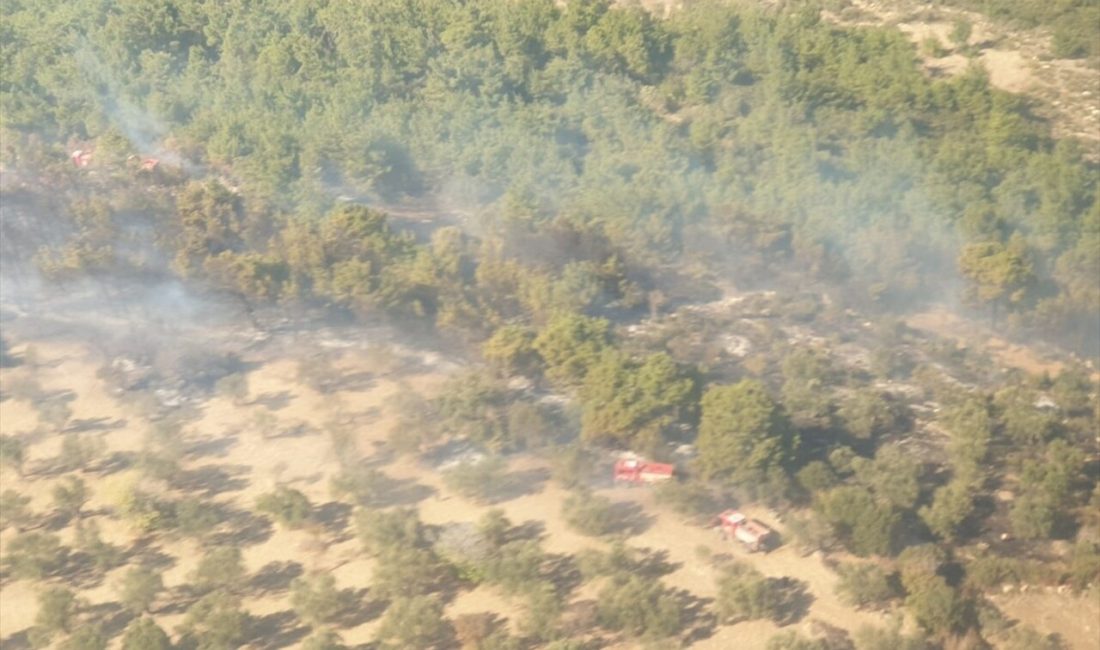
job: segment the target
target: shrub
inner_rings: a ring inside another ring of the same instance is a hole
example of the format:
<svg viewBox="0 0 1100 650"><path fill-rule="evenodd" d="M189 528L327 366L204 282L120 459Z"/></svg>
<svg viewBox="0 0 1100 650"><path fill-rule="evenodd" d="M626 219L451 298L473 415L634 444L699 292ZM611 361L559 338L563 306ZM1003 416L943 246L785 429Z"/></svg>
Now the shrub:
<svg viewBox="0 0 1100 650"><path fill-rule="evenodd" d="M1063 642L1057 634L1043 634L1030 627L1022 626L1015 626L1008 634L1004 642L999 647L1005 650L1067 650L1068 646Z"/></svg>
<svg viewBox="0 0 1100 650"><path fill-rule="evenodd" d="M425 532L415 509L398 509L387 511L369 510L363 509L356 514L355 522L359 538L366 552L372 555L378 555L391 548L420 548L426 545Z"/></svg>
<svg viewBox="0 0 1100 650"><path fill-rule="evenodd" d="M83 625L78 628L58 646L58 650L106 650L108 641L99 625Z"/></svg>
<svg viewBox="0 0 1100 650"><path fill-rule="evenodd" d="M484 580L490 584L498 586L507 593L513 594L523 592L541 580L541 570L546 558L537 541L531 540L518 540L505 544L485 561L483 569Z"/></svg>
<svg viewBox="0 0 1100 650"><path fill-rule="evenodd" d="M24 442L20 439L14 436L4 435L0 435L0 462L14 470L21 476L26 452Z"/></svg>
<svg viewBox="0 0 1100 650"><path fill-rule="evenodd" d="M454 622L455 635L463 648L480 649L485 639L491 635L496 626L495 616L487 613L478 613L474 614L464 614L457 617Z"/></svg>
<svg viewBox="0 0 1100 650"><path fill-rule="evenodd" d="M585 535L598 536L610 534L614 530L616 522L612 502L605 497L594 495L587 491L578 491L570 495L565 499L562 510L566 523L571 527Z"/></svg>
<svg viewBox="0 0 1100 650"><path fill-rule="evenodd" d="M515 447L526 449L539 449L551 444L561 431L559 424L546 408L539 404L523 401L510 404L507 410L507 427L510 440Z"/></svg>
<svg viewBox="0 0 1100 650"><path fill-rule="evenodd" d="M794 631L785 631L770 637L766 643L765 650L833 650L834 646L824 639L809 639Z"/></svg>
<svg viewBox="0 0 1100 650"><path fill-rule="evenodd" d="M233 547L217 547L208 551L202 559L190 577L191 584L203 593L217 589L232 589L239 586L246 573L240 549Z"/></svg>
<svg viewBox="0 0 1100 650"><path fill-rule="evenodd" d="M506 464L503 459L495 456L490 456L477 461L461 464L447 471L444 475L444 481L447 487L465 498L478 502L488 502L503 488L506 478L505 472Z"/></svg>
<svg viewBox="0 0 1100 650"><path fill-rule="evenodd" d="M447 575L447 566L432 552L423 548L407 547L392 547L385 550L379 555L373 577L375 590L385 597L413 597L428 593L439 587Z"/></svg>
<svg viewBox="0 0 1100 650"><path fill-rule="evenodd" d="M882 555L890 553L895 543L895 538L900 519L898 513L890 506L877 502L867 489L857 486L841 486L821 496L816 507L822 516L833 525L840 537L844 539L852 552L861 555L877 554Z"/></svg>
<svg viewBox="0 0 1100 650"><path fill-rule="evenodd" d="M333 631L321 629L315 632L303 642L302 650L347 650L347 646L343 644L338 634Z"/></svg>
<svg viewBox="0 0 1100 650"><path fill-rule="evenodd" d="M966 584L980 590L989 590L1006 583L1026 583L1031 582L1037 578L1035 567L1029 565L1025 560L988 555L974 559L966 564Z"/></svg>
<svg viewBox="0 0 1100 650"><path fill-rule="evenodd" d="M265 494L257 499L257 510L271 516L279 523L289 528L300 528L310 521L312 513L312 506L308 498L301 492L295 489L284 486L280 486L273 492Z"/></svg>
<svg viewBox="0 0 1100 650"><path fill-rule="evenodd" d="M552 477L561 487L572 488L587 486L592 477L594 471L596 460L592 452L578 444L574 444L557 451L553 458Z"/></svg>
<svg viewBox="0 0 1100 650"><path fill-rule="evenodd" d="M133 567L125 573L118 588L120 601L126 608L136 615L146 612L164 587L162 578L160 574L146 567Z"/></svg>
<svg viewBox="0 0 1100 650"><path fill-rule="evenodd" d="M170 639L163 629L158 626L153 620L147 617L142 617L133 620L124 631L122 642L122 650L171 650L172 646Z"/></svg>
<svg viewBox="0 0 1100 650"><path fill-rule="evenodd" d="M593 549L584 549L577 554L576 559L578 568L585 579L592 579L597 577L618 574L626 574L639 572L641 568L637 559L638 550L624 544L620 541L616 541L606 552Z"/></svg>
<svg viewBox="0 0 1100 650"><path fill-rule="evenodd" d="M657 488L656 495L657 502L666 505L679 514L693 518L700 518L712 515L717 509L717 503L711 490L705 485L695 482L682 483L677 481L667 481Z"/></svg>
<svg viewBox="0 0 1100 650"><path fill-rule="evenodd" d="M50 635L60 632L69 633L74 629L78 607L77 600L73 592L69 589L58 587L51 587L40 593L38 599L38 609L35 619L35 625Z"/></svg>
<svg viewBox="0 0 1100 650"><path fill-rule="evenodd" d="M864 626L856 630L853 639L856 650L930 650L931 646L926 641L919 637L904 636L898 628L876 628Z"/></svg>
<svg viewBox="0 0 1100 650"><path fill-rule="evenodd" d="M365 507L374 507L382 505L384 495L392 481L381 471L371 468L346 468L338 475L333 477L330 482L330 491L334 498L348 498L356 504Z"/></svg>
<svg viewBox="0 0 1100 650"><path fill-rule="evenodd" d="M31 499L12 489L6 489L0 495L0 529L5 529L13 525L19 530L30 521L32 514L28 507Z"/></svg>
<svg viewBox="0 0 1100 650"><path fill-rule="evenodd" d="M378 629L378 639L387 646L394 645L398 648L424 650L441 647L447 640L451 632L451 627L444 615L442 604L434 598L423 596L396 598L387 609Z"/></svg>
<svg viewBox="0 0 1100 650"><path fill-rule="evenodd" d="M836 486L838 479L832 468L826 463L822 461L812 461L797 472L796 477L802 488L811 496L824 492Z"/></svg>
<svg viewBox="0 0 1100 650"><path fill-rule="evenodd" d="M939 575L926 575L918 578L906 579L905 586L908 593L905 602L907 608L921 627L935 634L944 634L964 631L970 615L968 603Z"/></svg>
<svg viewBox="0 0 1100 650"><path fill-rule="evenodd" d="M176 527L179 533L185 536L195 538L204 536L216 527L221 519L215 506L204 502L197 498L184 498L174 504L173 513Z"/></svg>
<svg viewBox="0 0 1100 650"><path fill-rule="evenodd" d="M95 459L99 457L106 449L106 445L102 438L78 433L68 433L63 436L58 459L59 466L67 471L73 471L79 469L87 469Z"/></svg>
<svg viewBox="0 0 1100 650"><path fill-rule="evenodd" d="M506 516L503 510L495 508L488 511L481 519L478 523L478 532L484 542L494 549L498 549L506 543L509 533L513 529L513 524Z"/></svg>
<svg viewBox="0 0 1100 650"><path fill-rule="evenodd" d="M67 555L67 549L61 545L59 538L52 534L37 532L27 532L18 535L8 543L4 555L4 562L14 577L39 579L57 572L64 566Z"/></svg>
<svg viewBox="0 0 1100 650"><path fill-rule="evenodd" d="M523 634L543 641L550 641L558 638L561 634L560 624L563 607L562 600L551 584L539 583L531 587L527 594L527 600L524 614L519 623L519 628Z"/></svg>
<svg viewBox="0 0 1100 650"><path fill-rule="evenodd" d="M315 632L302 643L302 650L347 650L347 646L342 643L340 637L334 631L321 629Z"/></svg>
<svg viewBox="0 0 1100 650"><path fill-rule="evenodd" d="M900 595L886 572L875 564L859 563L842 564L838 569L840 579L836 587L837 593L841 600L847 604L861 609L868 608L880 608L886 606L888 602Z"/></svg>
<svg viewBox="0 0 1100 650"><path fill-rule="evenodd" d="M1070 562L1069 575L1070 584L1077 590L1083 590L1092 584L1100 580L1100 544L1083 538L1076 545Z"/></svg>
<svg viewBox="0 0 1100 650"><path fill-rule="evenodd" d="M633 636L644 636L654 638L668 637L679 631L682 625L683 612L680 604L672 592L655 581L637 576L628 575L616 577L600 591L597 601L597 613L600 624L608 629L625 632Z"/></svg>
<svg viewBox="0 0 1100 650"><path fill-rule="evenodd" d="M89 556L96 570L102 572L112 569L121 563L123 556L122 550L118 547L103 540L99 532L98 524L94 520L86 523L78 521L76 528L76 544L78 549Z"/></svg>
<svg viewBox="0 0 1100 650"><path fill-rule="evenodd" d="M291 582L290 604L300 618L314 628L332 622L351 607L354 599L353 591L336 589L335 578L329 574L319 574L305 578L298 578Z"/></svg>
<svg viewBox="0 0 1100 650"><path fill-rule="evenodd" d="M715 605L720 622L730 624L746 620L775 619L781 617L784 604L780 591L775 588L775 584L753 568L742 564L735 564L726 568L718 580L718 592Z"/></svg>
<svg viewBox="0 0 1100 650"><path fill-rule="evenodd" d="M247 614L241 610L239 600L223 592L215 592L205 596L189 608L181 628L185 636L197 642L199 650L233 650L241 646L248 620Z"/></svg>

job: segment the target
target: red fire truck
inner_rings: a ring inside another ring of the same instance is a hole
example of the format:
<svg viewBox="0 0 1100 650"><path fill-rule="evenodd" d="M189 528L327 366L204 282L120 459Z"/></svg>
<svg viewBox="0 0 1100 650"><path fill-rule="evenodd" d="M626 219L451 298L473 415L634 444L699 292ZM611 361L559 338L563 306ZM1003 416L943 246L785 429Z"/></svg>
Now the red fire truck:
<svg viewBox="0 0 1100 650"><path fill-rule="evenodd" d="M663 482L672 479L674 475L674 465L668 464L651 462L637 457L624 457L617 460L614 466L613 478L616 483L627 483L633 485L645 485Z"/></svg>
<svg viewBox="0 0 1100 650"><path fill-rule="evenodd" d="M741 542L752 552L770 550L778 540L777 534L767 526L735 510L727 510L719 515L716 520L715 526L725 539L735 539Z"/></svg>

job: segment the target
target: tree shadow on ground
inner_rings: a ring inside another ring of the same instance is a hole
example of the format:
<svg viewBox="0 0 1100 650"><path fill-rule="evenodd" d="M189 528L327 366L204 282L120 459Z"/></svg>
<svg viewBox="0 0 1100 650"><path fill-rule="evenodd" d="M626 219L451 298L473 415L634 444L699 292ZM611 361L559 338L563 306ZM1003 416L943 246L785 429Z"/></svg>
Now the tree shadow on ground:
<svg viewBox="0 0 1100 650"><path fill-rule="evenodd" d="M505 542L529 540L534 541L542 539L545 535L545 523L538 520L528 520L520 524L513 526L507 533Z"/></svg>
<svg viewBox="0 0 1100 650"><path fill-rule="evenodd" d="M328 533L337 537L335 542L344 541L347 537L346 532L349 526L352 507L345 503L337 501L331 501L320 505L315 508L313 518L317 523L321 524Z"/></svg>
<svg viewBox="0 0 1100 650"><path fill-rule="evenodd" d="M123 419L116 419L112 420L107 417L97 417L95 418L89 418L75 419L71 421L66 428L66 432L70 432L79 433L93 431L111 431L121 428L127 424L127 420Z"/></svg>
<svg viewBox="0 0 1100 650"><path fill-rule="evenodd" d="M782 604L779 616L774 619L775 623L781 627L800 622L807 614L814 599L808 588L808 583L788 576L768 579L775 591L779 600Z"/></svg>
<svg viewBox="0 0 1100 650"><path fill-rule="evenodd" d="M667 550L645 549L635 549L636 572L642 576L655 579L671 573L679 569L683 563L674 563L669 561L669 554Z"/></svg>
<svg viewBox="0 0 1100 650"><path fill-rule="evenodd" d="M283 391L263 393L251 400L251 404L261 406L270 411L278 411L287 407L294 396L289 391L283 390Z"/></svg>
<svg viewBox="0 0 1100 650"><path fill-rule="evenodd" d="M256 595L263 596L288 590L292 581L302 575L304 571L302 564L294 561L272 561L260 568L249 582L249 592Z"/></svg>
<svg viewBox="0 0 1100 650"><path fill-rule="evenodd" d="M32 650L32 646L29 640L28 635L30 628L26 628L5 638L0 639L0 647L4 650Z"/></svg>
<svg viewBox="0 0 1100 650"><path fill-rule="evenodd" d="M155 546L157 540L151 536L144 536L139 539L124 552L121 562L123 566L134 566L139 565L154 571L163 571L174 566L177 562L176 558L164 553Z"/></svg>
<svg viewBox="0 0 1100 650"><path fill-rule="evenodd" d="M305 422L299 422L288 426L279 428L273 433L266 433L262 436L264 440L274 440L288 438L298 438L320 433L319 429Z"/></svg>
<svg viewBox="0 0 1100 650"><path fill-rule="evenodd" d="M208 540L211 546L223 545L234 546L244 546L263 543L269 539L273 532L273 525L266 517L262 517L245 510L226 508L225 513L224 524L227 529L210 535Z"/></svg>
<svg viewBox="0 0 1100 650"><path fill-rule="evenodd" d="M208 456L223 457L227 454L229 449L238 443L237 435L238 431L216 438L200 441L189 446L185 454L190 457L203 457Z"/></svg>
<svg viewBox="0 0 1100 650"><path fill-rule="evenodd" d="M389 476L379 469L382 463L364 462L361 467L349 471L354 472L363 472L362 477L369 477L369 489L366 494L361 494L355 497L359 505L370 508L379 508L391 506L404 507L414 505L435 494L436 489L419 483L414 479L408 478L396 479Z"/></svg>
<svg viewBox="0 0 1100 650"><path fill-rule="evenodd" d="M113 452L100 460L94 468L95 473L102 476L112 474L126 469L132 466L136 459L136 455L131 452Z"/></svg>
<svg viewBox="0 0 1100 650"><path fill-rule="evenodd" d="M345 590L353 592L350 600L358 605L349 608L338 616L332 623L337 627L343 629L354 628L373 620L382 615L385 611L389 604L387 600L376 598L368 598L369 589L359 589L357 590Z"/></svg>
<svg viewBox="0 0 1100 650"><path fill-rule="evenodd" d="M597 630L598 623L597 612L597 601L593 599L585 599L566 604L562 614L561 630L567 635L574 638L588 635Z"/></svg>
<svg viewBox="0 0 1100 650"><path fill-rule="evenodd" d="M134 617L133 613L126 609L119 602L110 602L92 605L84 610L90 619L101 624L104 637L111 638L121 633Z"/></svg>
<svg viewBox="0 0 1100 650"><path fill-rule="evenodd" d="M554 587L559 594L570 594L583 583L584 579L573 556L566 554L546 554L542 570L545 577Z"/></svg>
<svg viewBox="0 0 1100 650"><path fill-rule="evenodd" d="M180 470L172 479L173 487L197 497L208 499L221 493L238 491L248 487L248 479L237 477L249 475L249 468L242 465L206 465L192 470Z"/></svg>
<svg viewBox="0 0 1100 650"><path fill-rule="evenodd" d="M309 634L309 627L301 624L296 614L290 609L259 617L253 617L249 623L246 643L249 647L273 650L286 647L297 643Z"/></svg>
<svg viewBox="0 0 1100 650"><path fill-rule="evenodd" d="M188 609L198 601L201 596L196 589L189 585L181 585L168 588L164 591L166 603L152 609L150 612L158 616L168 616L180 614L184 614Z"/></svg>
<svg viewBox="0 0 1100 650"><path fill-rule="evenodd" d="M64 577L67 584L72 587L83 590L94 589L104 583L107 571L121 565L120 561L108 567L102 568L96 566L94 558L90 555L82 551L77 551L68 555L64 572Z"/></svg>
<svg viewBox="0 0 1100 650"><path fill-rule="evenodd" d="M499 488L491 495L490 503L500 503L540 492L550 476L549 471L543 467L534 469L512 472L505 475Z"/></svg>
<svg viewBox="0 0 1100 650"><path fill-rule="evenodd" d="M854 645L847 630L819 619L811 619L810 624L810 630L812 635L825 641L828 648L839 650L854 650Z"/></svg>
<svg viewBox="0 0 1100 650"><path fill-rule="evenodd" d="M611 527L611 532L631 536L639 535L649 529L655 520L654 516L646 514L642 506L638 503L626 501L613 503L611 507L612 522Z"/></svg>
<svg viewBox="0 0 1100 650"><path fill-rule="evenodd" d="M686 646L711 637L717 628L717 618L709 607L713 599L699 597L685 590L675 588L672 593L679 603L682 614L682 625L681 632Z"/></svg>
<svg viewBox="0 0 1100 650"><path fill-rule="evenodd" d="M414 505L435 494L436 490L432 487L421 484L412 479L390 479L382 490L382 495L379 506L397 506L402 507Z"/></svg>

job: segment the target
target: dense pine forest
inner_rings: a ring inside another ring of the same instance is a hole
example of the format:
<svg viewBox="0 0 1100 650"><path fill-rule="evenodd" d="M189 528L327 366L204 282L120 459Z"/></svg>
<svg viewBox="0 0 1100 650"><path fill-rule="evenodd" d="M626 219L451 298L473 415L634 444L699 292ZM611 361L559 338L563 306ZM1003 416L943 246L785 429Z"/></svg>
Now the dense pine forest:
<svg viewBox="0 0 1100 650"><path fill-rule="evenodd" d="M528 298L522 311L549 311L537 301L566 300L588 309L643 273L686 258L707 267L750 266L760 279L785 268L845 289L856 303L904 307L923 300L967 300L1005 326L1042 333L1082 350L1096 350L1100 224L1096 169L1071 141L1054 142L1025 99L992 89L980 68L950 79L928 79L915 66L915 47L890 29L842 29L823 22L811 4L766 10L749 3L694 3L663 21L638 8L610 10L606 2L560 6L547 2L239 3L142 2L124 5L9 3L4 10L3 122L6 170L49 182L56 215L48 232L29 233L8 255L35 255L53 273L82 273L149 263L145 250L120 243L155 230L157 250L175 259L174 272L215 282L258 299L306 298L358 309L377 304L485 323L519 314L472 297L472 283L444 277L454 264L390 238L380 223L322 218L344 199L381 206L428 195L446 207L478 208L479 260L504 264L523 257L524 274L550 272L563 285ZM150 179L116 178L129 154L163 157L166 170ZM93 144L100 173L64 170L70 150ZM355 231L378 234L364 246L327 250L324 242ZM147 189L189 183L178 195ZM465 243L439 241L455 255Z"/></svg>
<svg viewBox="0 0 1100 650"><path fill-rule="evenodd" d="M997 90L977 62L960 75L926 75L915 44L891 27L843 26L827 19L837 2L688 2L664 15L600 0L399 0L341 1L165 0L43 2L10 0L0 8L0 260L5 304L34 315L39 297L93 292L107 307L137 302L136 286L170 286L241 305L259 330L271 315L301 323L394 327L424 346L453 353L467 364L433 392L398 387L395 427L376 442L397 462L462 439L489 459L450 470L433 487L481 505L505 501L507 464L526 454L546 461L565 497L561 517L572 534L606 540L619 533L611 501L590 491L594 469L609 448L669 461L684 446L694 454L654 496L660 507L698 525L731 501L785 516L785 548L835 557L836 597L854 611L899 613L898 624L836 641L778 633L767 650L1062 648L1062 640L1010 622L989 597L1020 584L1094 595L1100 576L1100 396L1090 359L1100 353L1100 168L1077 141L1056 138L1030 98ZM133 491L110 514L146 535L211 541L248 517L336 536L357 521L363 556L386 567L371 574L379 648L582 648L639 640L658 648L688 646L723 626L764 619L786 627L798 590L749 566L699 553L717 576L715 597L690 609L647 560L621 544L555 561L498 510L484 515L474 547L452 547L413 510L393 509L396 480L360 462L340 379L347 369L331 351L300 361L295 379L329 409L323 428L339 462L329 492L344 514L336 533L320 524L320 501L282 483L234 520L187 490L197 412L164 404L154 385L244 411L265 445L277 419L250 397L248 363L200 342L172 341L190 354L131 382L141 338L113 343L97 375L149 432L131 459L110 464L64 401L39 383L51 370L4 336L4 398L36 412L36 429L0 435L5 470L59 481L53 497L65 521L82 522L86 483L60 475L133 469L159 490ZM233 544L208 544L190 590L171 592L182 613L179 648L273 647L244 623L241 551ZM1003 336L1063 351L1057 373L1009 371L984 352L919 334L904 317L932 306L953 310ZM60 540L32 526L30 500L7 488L2 584L67 575ZM1095 15L1095 2L939 2L1053 30L1058 56L1095 57L1098 51L1080 27ZM337 648L352 598L319 572L290 581L307 648ZM514 638L486 623L477 643L457 643L442 608L456 593L485 586L516 600L525 617ZM107 647L107 631L80 646L77 621L95 619L59 585L42 593L43 619L23 635L31 646ZM165 586L146 566L128 573L128 609L124 648L170 648L150 605ZM587 627L574 621L567 607L584 580L603 586ZM31 447L63 434L58 459L29 461ZM80 527L77 556L98 558L106 543ZM365 372L380 384L395 361L378 352ZM87 572L117 570L124 562L113 555Z"/></svg>

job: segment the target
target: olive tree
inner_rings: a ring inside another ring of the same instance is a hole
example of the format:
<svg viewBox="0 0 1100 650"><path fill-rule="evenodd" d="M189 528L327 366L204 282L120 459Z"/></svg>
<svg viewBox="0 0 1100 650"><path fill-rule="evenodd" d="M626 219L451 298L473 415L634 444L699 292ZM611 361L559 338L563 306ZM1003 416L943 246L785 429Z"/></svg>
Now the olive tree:
<svg viewBox="0 0 1100 650"><path fill-rule="evenodd" d="M117 590L121 602L129 611L138 616L147 612L159 593L164 589L163 580L161 574L149 568L140 566L129 569L123 576Z"/></svg>
<svg viewBox="0 0 1100 650"><path fill-rule="evenodd" d="M151 619L143 616L135 619L126 627L122 639L122 650L171 650L172 644L166 632Z"/></svg>
<svg viewBox="0 0 1100 650"><path fill-rule="evenodd" d="M874 564L866 563L850 563L841 565L838 569L840 579L837 584L836 591L841 600L847 604L861 609L882 607L899 595L888 574L881 568Z"/></svg>
<svg viewBox="0 0 1100 650"><path fill-rule="evenodd" d="M279 523L289 528L300 528L310 521L312 514L312 505L309 500L301 491L285 486L278 486L275 491L260 496L257 500L257 510L271 516Z"/></svg>
<svg viewBox="0 0 1100 650"><path fill-rule="evenodd" d="M12 525L21 530L32 519L32 513L28 507L31 499L12 489L5 489L0 495L0 529L5 529Z"/></svg>
<svg viewBox="0 0 1100 650"><path fill-rule="evenodd" d="M248 616L240 607L239 601L229 594L222 592L214 592L203 597L189 608L180 629L185 638L193 640L200 650L234 650L240 647L245 633Z"/></svg>
<svg viewBox="0 0 1100 650"><path fill-rule="evenodd" d="M613 532L615 525L615 516L613 506L610 500L605 497L592 494L586 490L579 490L570 495L564 500L562 508L563 517L568 525L583 534L593 536L602 536Z"/></svg>
<svg viewBox="0 0 1100 650"><path fill-rule="evenodd" d="M347 590L341 590L336 587L335 577L326 573L295 579L291 584L290 602L292 607L301 619L314 628L330 623L352 606L354 594Z"/></svg>
<svg viewBox="0 0 1100 650"><path fill-rule="evenodd" d="M74 476L65 476L53 489L52 494L55 507L59 513L67 519L79 517L83 508L89 497L87 488L83 480Z"/></svg>
<svg viewBox="0 0 1100 650"><path fill-rule="evenodd" d="M206 553L190 576L191 585L201 592L208 592L218 589L227 589L232 590L239 587L246 572L240 549L233 547L214 547Z"/></svg>
<svg viewBox="0 0 1100 650"><path fill-rule="evenodd" d="M377 637L384 647L402 650L427 650L444 647L452 633L451 625L444 616L443 606L436 598L426 596L399 597L389 605L378 628Z"/></svg>
<svg viewBox="0 0 1100 650"><path fill-rule="evenodd" d="M39 532L26 532L18 535L8 543L4 555L4 563L14 577L38 579L57 572L64 566L67 556L67 550L56 535Z"/></svg>
<svg viewBox="0 0 1100 650"><path fill-rule="evenodd" d="M670 636L679 631L683 623L682 605L671 591L656 581L638 576L627 574L615 577L600 591L597 601L597 616L601 625L611 630L622 631L637 637L661 638Z"/></svg>

